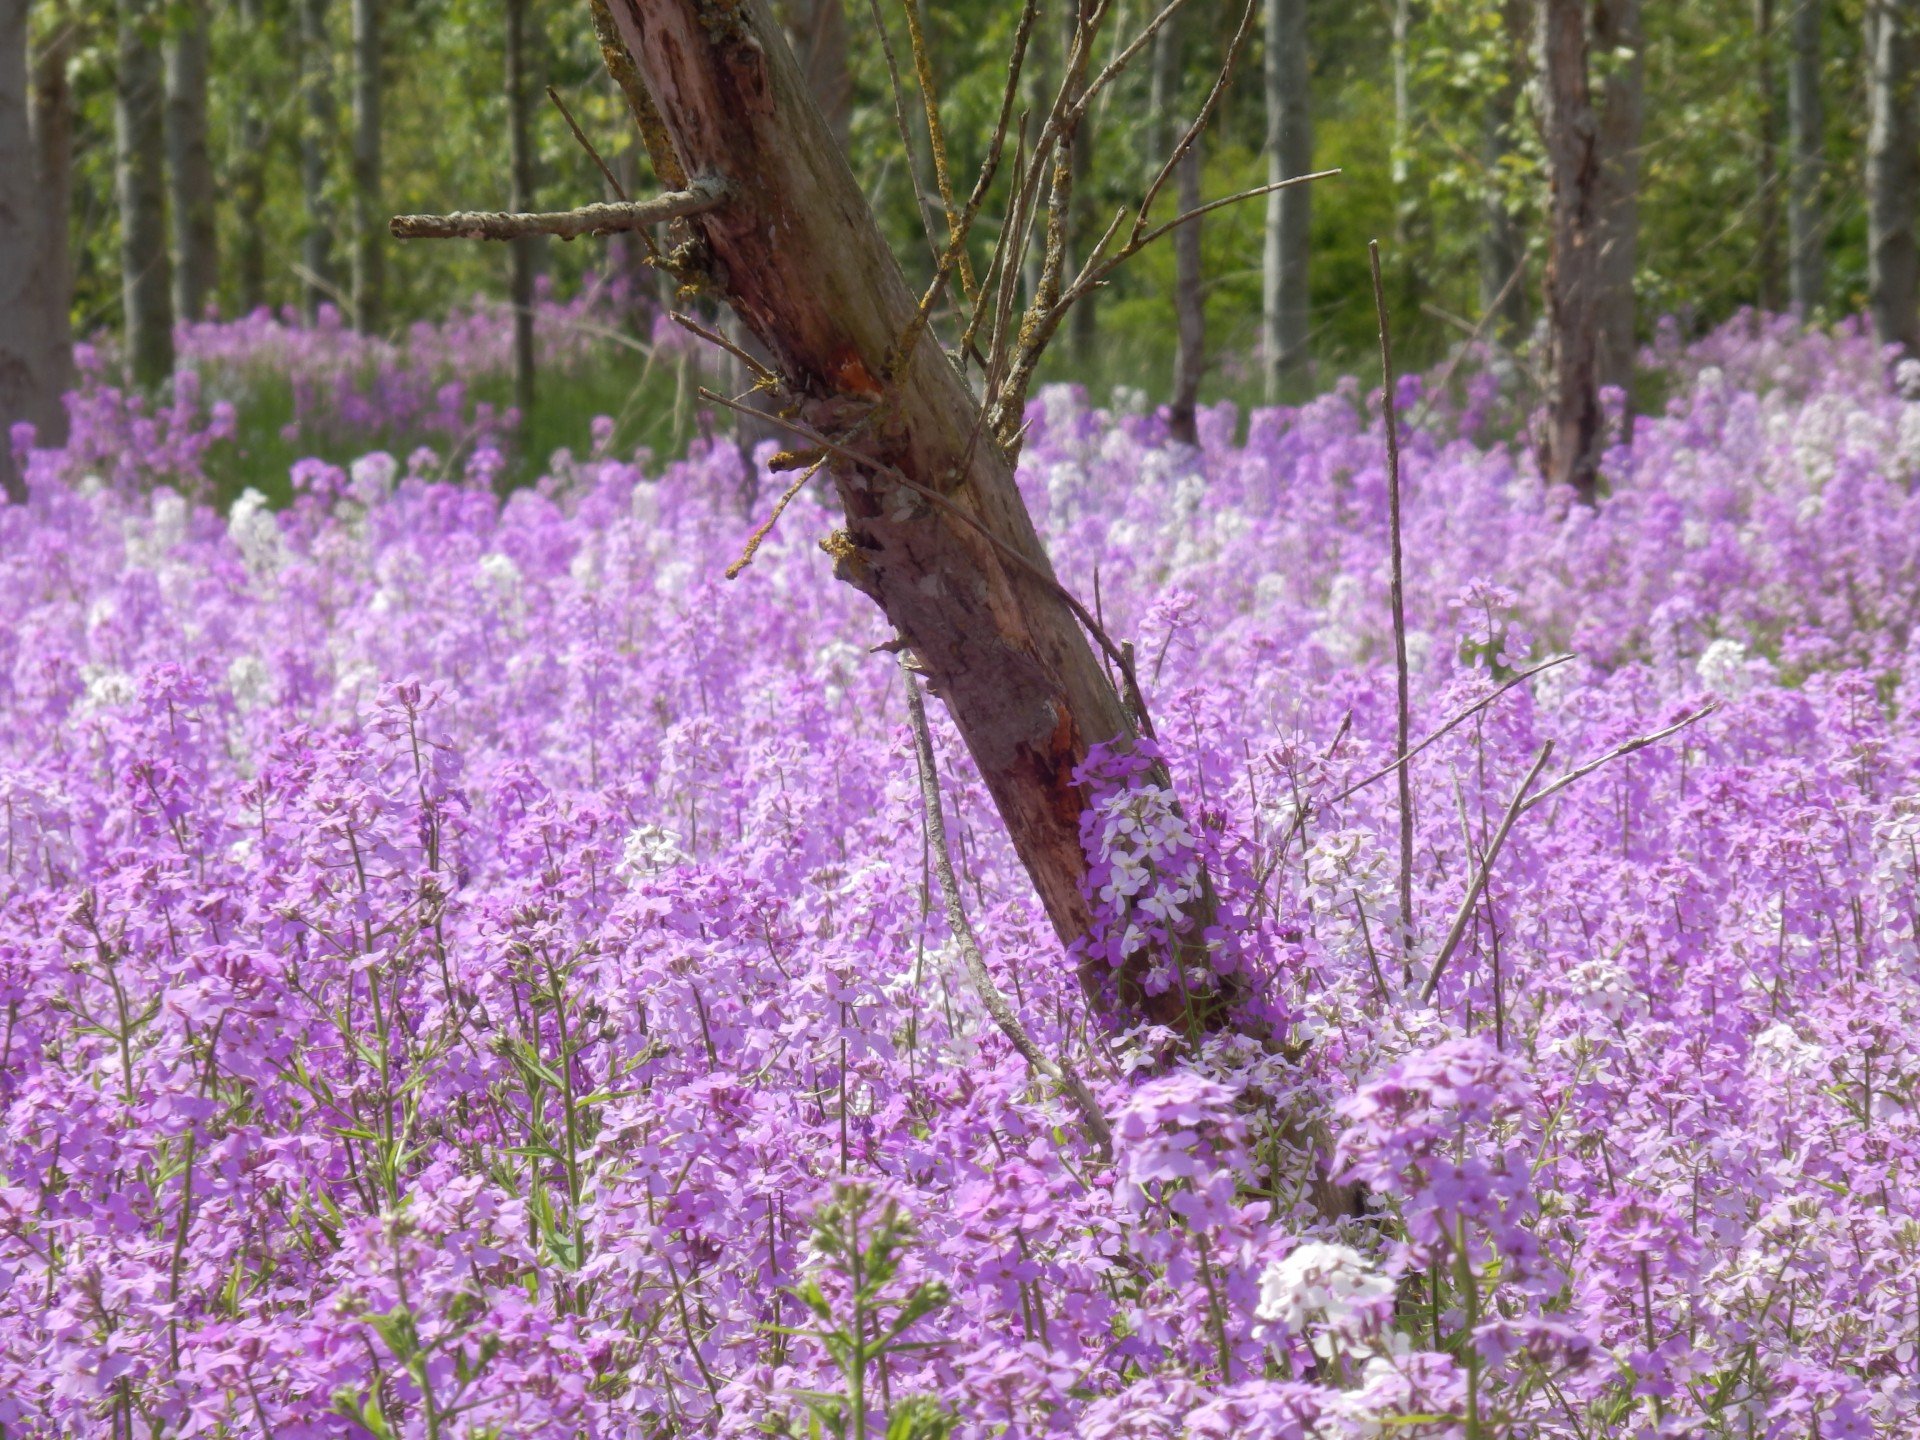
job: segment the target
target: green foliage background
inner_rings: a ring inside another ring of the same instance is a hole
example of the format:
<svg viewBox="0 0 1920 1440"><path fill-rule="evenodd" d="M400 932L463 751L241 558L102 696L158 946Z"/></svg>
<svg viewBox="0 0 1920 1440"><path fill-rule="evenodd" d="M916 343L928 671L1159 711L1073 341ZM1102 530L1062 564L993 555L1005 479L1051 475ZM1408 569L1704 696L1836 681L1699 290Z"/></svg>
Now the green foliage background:
<svg viewBox="0 0 1920 1440"><path fill-rule="evenodd" d="M1502 194L1529 236L1528 290L1536 290L1543 247L1531 111L1524 97L1508 164L1490 175L1480 160L1483 107L1510 55L1496 0L1420 0L1412 8L1406 186L1393 184L1392 0L1312 0L1315 164L1344 171L1313 192L1315 349L1319 383L1371 366L1374 334L1365 245L1377 236L1386 248L1401 351L1408 366L1435 362L1481 316L1476 251L1485 196ZM1647 0L1648 58L1640 275L1642 325L1670 313L1697 331L1760 299L1758 202L1763 101L1752 0ZM393 211L504 207L508 185L502 48L504 0L392 0L385 6L387 206ZM259 23L246 27L233 0L214 0L213 129L223 197L234 195L249 157L240 122L248 94L263 96L268 127L262 231L270 304L296 303L304 214L296 152L306 115L296 77L297 31L289 0L261 0ZM112 7L87 0L73 74L80 106L76 161L76 316L81 332L113 328L119 316L119 266L112 186ZM847 0L855 89L851 153L911 280L931 269L910 186L915 172L932 188L917 94L907 96L915 130L912 154L898 133L870 0ZM1837 313L1863 305L1861 0L1823 0L1828 128L1825 199L1830 302ZM963 190L983 152L1005 78L1017 0L925 0L943 116ZM1050 358L1052 375L1163 393L1172 362L1171 255L1164 247L1143 257L1099 298L1100 344L1077 357L1062 343ZM1212 397L1252 399L1259 310L1262 202L1210 215L1204 226ZM584 0L533 0L537 74L560 90L609 157L639 151L630 123L600 65ZM395 329L476 293L504 293L508 259L502 247L396 244L389 253L389 318ZM1137 199L1151 171L1147 66L1143 62L1095 110L1094 206L1101 219ZM1265 180L1258 24L1205 152L1208 194L1227 195ZM603 197L600 176L544 100L535 115L540 205L560 208ZM1191 0L1182 15L1181 115L1198 107L1241 13L1241 0ZM345 215L347 9L334 0L328 63L341 132L323 137L333 157L334 213ZM546 260L556 293L570 293L607 262L604 243L553 245ZM1112 35L1131 34L1147 15L1147 0L1120 0ZM223 258L235 252L243 220L229 202L220 213ZM241 300L235 266L224 264L220 308L233 314ZM907 45L898 0L878 5L902 55ZM975 243L983 267L994 238L996 198ZM1773 103L1784 131L1784 55L1777 56Z"/></svg>

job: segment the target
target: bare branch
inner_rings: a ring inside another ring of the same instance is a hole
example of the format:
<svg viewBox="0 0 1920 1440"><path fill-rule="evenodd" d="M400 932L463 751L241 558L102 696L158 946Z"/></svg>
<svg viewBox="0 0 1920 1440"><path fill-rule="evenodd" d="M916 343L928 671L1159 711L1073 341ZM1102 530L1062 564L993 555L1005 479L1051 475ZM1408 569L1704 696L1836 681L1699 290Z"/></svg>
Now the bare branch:
<svg viewBox="0 0 1920 1440"><path fill-rule="evenodd" d="M1516 820L1527 806L1525 797L1552 754L1553 743L1550 739L1542 747L1531 768L1513 797L1500 825L1457 910L1445 940L1430 970L1420 995L1421 1004L1430 1003L1449 960L1457 948L1490 872Z"/></svg>
<svg viewBox="0 0 1920 1440"><path fill-rule="evenodd" d="M568 211L547 213L460 212L444 215L401 215L390 220L390 232L398 239L472 239L504 241L535 235L555 236L569 240L582 235L632 231L710 211L723 203L727 192L724 182L708 177L693 180L687 190L668 192L648 200L589 205Z"/></svg>
<svg viewBox="0 0 1920 1440"><path fill-rule="evenodd" d="M1561 654L1517 674L1478 701L1457 713L1411 748L1334 796L1332 803L1342 802L1369 785L1400 768L1473 715L1484 709L1516 686L1544 671L1569 662L1577 657Z"/></svg>
<svg viewBox="0 0 1920 1440"><path fill-rule="evenodd" d="M1717 700L1657 731L1637 737L1615 747L1560 777L1527 802L1524 808L1529 810L1567 788L1575 782L1614 760L1646 748L1688 727L1719 709Z"/></svg>

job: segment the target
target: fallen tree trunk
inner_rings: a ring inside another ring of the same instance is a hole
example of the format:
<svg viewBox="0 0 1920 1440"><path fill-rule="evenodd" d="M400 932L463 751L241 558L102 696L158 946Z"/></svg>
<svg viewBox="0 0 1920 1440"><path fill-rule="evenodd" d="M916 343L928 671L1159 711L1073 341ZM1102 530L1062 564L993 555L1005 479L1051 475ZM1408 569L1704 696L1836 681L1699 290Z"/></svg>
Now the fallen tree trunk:
<svg viewBox="0 0 1920 1440"><path fill-rule="evenodd" d="M1132 720L1059 585L1015 483L1013 468L957 370L917 319L919 307L764 0L606 0L618 38L646 88L634 115L644 130L658 123L683 174L726 185L727 202L687 221L698 244L688 273L724 298L772 358L791 421L823 439L847 525L826 542L839 576L872 597L913 652L958 726L1061 941L1086 937L1095 920L1081 887L1088 871L1079 829L1088 798L1072 777L1093 744L1132 740ZM1144 964L1119 976L1121 1001L1141 1014L1190 1028L1210 1023L1223 1008L1215 998L1196 1007L1179 991L1148 996L1139 984ZM1099 990L1107 980L1097 962L1083 968L1083 979Z"/></svg>

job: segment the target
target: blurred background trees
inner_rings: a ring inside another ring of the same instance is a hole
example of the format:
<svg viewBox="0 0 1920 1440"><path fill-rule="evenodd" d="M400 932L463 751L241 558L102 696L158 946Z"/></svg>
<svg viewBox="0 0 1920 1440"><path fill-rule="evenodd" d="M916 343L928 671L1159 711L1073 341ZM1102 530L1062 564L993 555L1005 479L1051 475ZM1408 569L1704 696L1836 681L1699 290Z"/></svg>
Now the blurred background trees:
<svg viewBox="0 0 1920 1440"><path fill-rule="evenodd" d="M1342 167L1342 178L1212 213L1185 246L1158 246L1077 313L1049 375L1140 389L1154 400L1298 398L1368 365L1374 330L1365 241L1383 238L1403 363L1431 364L1469 334L1518 348L1545 314L1553 194L1542 136L1542 18L1565 5L1584 30L1594 138L1596 373L1602 384L1630 381L1631 340L1665 315L1696 331L1746 306L1872 314L1883 336L1917 345L1914 223L1920 196L1919 0L1432 0L1260 0L1248 52L1195 161L1163 190L1162 210L1314 168ZM543 286L562 296L617 274L652 292L637 244L394 247L383 234L387 214L465 206L563 208L607 196L607 183L542 92L552 85L616 172L642 192L655 184L576 0L6 0L25 11L31 130L47 285L72 288L64 313L77 334L118 333L131 375L152 384L168 373L175 321L287 305L379 333L481 292L523 304ZM922 215L941 206L900 0L780 0L776 6L913 281L932 270ZM1083 253L1137 188L1157 136L1191 116L1244 12L1240 0L1189 0L1154 54L1093 106L1072 151L1079 203L1070 244ZM1018 7L1010 0L918 0L954 173L971 174L991 127ZM1076 19L1069 0L1049 0L1031 64L1035 94L1052 84ZM908 139L897 128L881 25L902 65ZM994 197L974 238L975 266L988 264L999 221ZM1111 0L1135 13L1112 33L1135 32L1151 0Z"/></svg>

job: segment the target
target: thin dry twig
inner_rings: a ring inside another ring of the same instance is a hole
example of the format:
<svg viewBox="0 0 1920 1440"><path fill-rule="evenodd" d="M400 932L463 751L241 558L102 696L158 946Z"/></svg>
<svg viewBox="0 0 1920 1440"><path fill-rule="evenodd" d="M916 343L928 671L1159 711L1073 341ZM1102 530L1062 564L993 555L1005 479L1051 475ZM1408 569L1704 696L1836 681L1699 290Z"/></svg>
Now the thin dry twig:
<svg viewBox="0 0 1920 1440"><path fill-rule="evenodd" d="M671 317L681 328L730 354L752 373L758 382L768 385L779 384L779 377L763 363L724 335L701 324L682 312L672 312Z"/></svg>
<svg viewBox="0 0 1920 1440"><path fill-rule="evenodd" d="M1527 794L1552 754L1554 743L1550 740L1543 745L1532 766L1513 797L1481 864L1476 871L1456 912L1444 942L1434 961L1420 994L1421 1004L1430 1003L1449 961L1459 944L1492 868L1516 820L1526 807Z"/></svg>
<svg viewBox="0 0 1920 1440"><path fill-rule="evenodd" d="M577 121L562 97L553 85L549 85L544 89L548 99L560 113L577 142L595 163L615 196L621 203L630 200L624 188Z"/></svg>
<svg viewBox="0 0 1920 1440"><path fill-rule="evenodd" d="M1560 777L1528 801L1524 809L1530 810L1611 761L1648 747L1683 730L1716 711L1720 703L1715 701L1663 728L1622 743Z"/></svg>
<svg viewBox="0 0 1920 1440"><path fill-rule="evenodd" d="M1393 364L1389 318L1382 279L1379 243L1375 240L1369 242L1369 259L1378 326L1383 380L1383 409L1387 441L1390 560L1390 605L1394 644L1396 684L1396 750L1402 758L1397 763L1399 822L1399 867L1398 882L1400 946L1404 974L1409 976L1413 943L1412 881L1415 819L1412 798L1409 751L1411 714L1409 668L1406 635L1400 453L1395 401L1396 377Z"/></svg>
<svg viewBox="0 0 1920 1440"><path fill-rule="evenodd" d="M1524 254L1493 300L1487 307L1466 341L1461 345L1434 386L1425 396L1409 423L1409 430L1417 430L1440 395L1444 394L1454 374L1472 346L1477 343L1491 321L1500 311L1510 293L1525 272L1526 261Z"/></svg>
<svg viewBox="0 0 1920 1440"><path fill-rule="evenodd" d="M388 228L397 239L470 239L506 241L538 234L569 240L582 235L642 230L650 226L704 213L718 207L726 198L726 185L715 178L696 178L685 191L670 191L647 200L588 205L567 211L545 213L459 212L443 215L403 215L392 217Z"/></svg>
<svg viewBox="0 0 1920 1440"><path fill-rule="evenodd" d="M920 185L915 162L916 149L907 116L905 93L897 58L890 34L879 6L879 0L868 0L875 31L879 38L890 82L896 126L903 145L910 191L914 196L930 251L937 264L942 250L937 238L933 214Z"/></svg>
<svg viewBox="0 0 1920 1440"><path fill-rule="evenodd" d="M777 500L767 518L751 534L741 554L724 572L726 580L733 580L752 563L760 546L771 532L786 509L799 492L824 466L826 457L822 457L802 472Z"/></svg>
<svg viewBox="0 0 1920 1440"><path fill-rule="evenodd" d="M1577 657L1569 654L1557 656L1516 674L1496 689L1451 717L1443 724L1403 753L1337 794L1330 803L1340 803L1378 780L1400 768L1476 713L1486 708L1519 684L1547 670L1569 662Z"/></svg>
<svg viewBox="0 0 1920 1440"><path fill-rule="evenodd" d="M907 23L917 82L922 96L937 187L944 207L948 228L949 252L957 248L963 301L970 304L976 287L970 260L961 241L962 235L960 216L955 200L949 167L945 134L939 115L937 86L933 74L931 53L926 41L918 0L901 0Z"/></svg>
<svg viewBox="0 0 1920 1440"><path fill-rule="evenodd" d="M915 741L927 839L949 927L969 976L987 1012L1011 1044L1036 1072L1060 1085L1081 1116L1087 1137L1104 1154L1112 1153L1112 1129L1091 1092L1064 1055L1057 1061L1047 1056L1031 1037L1012 1005L995 984L965 910L949 852L936 767L924 704L913 661L904 652L899 659L906 683L908 710Z"/></svg>

